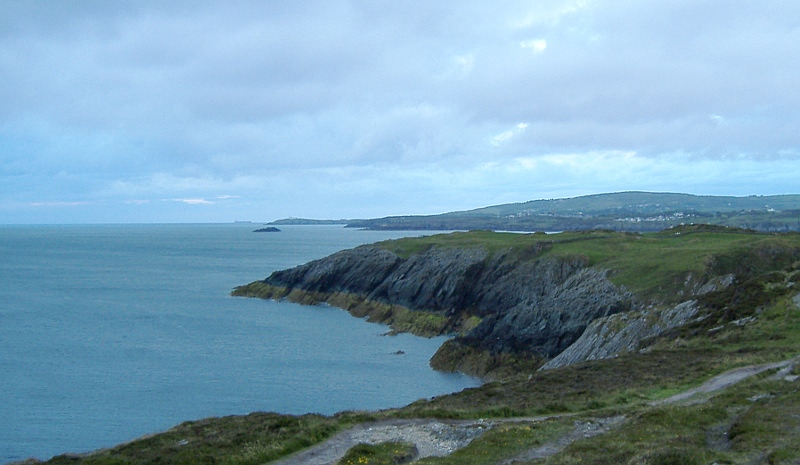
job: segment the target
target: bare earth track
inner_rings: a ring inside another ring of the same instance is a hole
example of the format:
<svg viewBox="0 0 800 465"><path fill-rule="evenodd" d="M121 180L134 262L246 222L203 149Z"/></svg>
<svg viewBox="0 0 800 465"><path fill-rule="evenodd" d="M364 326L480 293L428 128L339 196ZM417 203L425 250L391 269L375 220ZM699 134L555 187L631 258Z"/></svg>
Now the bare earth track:
<svg viewBox="0 0 800 465"><path fill-rule="evenodd" d="M335 465L349 449L360 443L371 444L398 441L414 443L419 451L418 458L433 456L445 456L465 446L493 426L501 423L525 421L541 421L559 416L550 416L507 419L464 421L450 421L430 419L393 420L361 424L340 433L328 440L291 456L272 463L276 465ZM698 403L706 401L709 394L726 388L750 377L769 370L779 370L775 376L794 382L798 376L788 376L794 366L800 361L799 357L782 362L737 368L716 376L700 386L650 404L663 405L682 403ZM624 422L624 415L580 421L576 421L573 430L554 441L524 452L499 464L506 465L547 457L558 453L574 441L605 433Z"/></svg>
<svg viewBox="0 0 800 465"><path fill-rule="evenodd" d="M361 424L340 433L326 441L287 458L272 463L283 465L332 465L337 463L350 448L360 443L377 444L384 442L399 441L414 443L419 451L418 458L433 456L445 456L466 445L491 427L490 423L479 421L445 421L426 419L415 419L411 420L391 420Z"/></svg>

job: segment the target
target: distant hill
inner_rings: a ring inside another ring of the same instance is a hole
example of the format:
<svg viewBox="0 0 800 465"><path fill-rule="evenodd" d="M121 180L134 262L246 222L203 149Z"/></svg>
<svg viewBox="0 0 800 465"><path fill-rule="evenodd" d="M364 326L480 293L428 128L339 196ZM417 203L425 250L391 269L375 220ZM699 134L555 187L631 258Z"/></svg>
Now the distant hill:
<svg viewBox="0 0 800 465"><path fill-rule="evenodd" d="M563 231L597 229L625 231L656 231L680 224L702 223L746 228L762 231L800 231L800 195L754 196L741 197L727 196L702 196L675 193L621 192L560 199L537 200L434 215L397 216L362 220L350 220L347 227L380 230L497 230L520 231Z"/></svg>

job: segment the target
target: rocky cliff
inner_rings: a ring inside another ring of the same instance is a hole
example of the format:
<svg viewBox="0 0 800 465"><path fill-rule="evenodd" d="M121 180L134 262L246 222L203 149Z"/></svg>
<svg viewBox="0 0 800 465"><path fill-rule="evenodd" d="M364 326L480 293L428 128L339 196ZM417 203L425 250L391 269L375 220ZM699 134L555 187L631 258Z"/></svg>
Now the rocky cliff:
<svg viewBox="0 0 800 465"><path fill-rule="evenodd" d="M541 368L554 368L589 360L614 357L623 352L641 349L642 341L705 318L717 325L751 316L766 293L760 291L770 280L778 279L800 261L796 236L765 235L741 230L696 225L647 236L598 231L551 236L484 233L461 233L405 242L393 241L354 248L287 270L275 272L267 278L236 289L234 295L281 299L307 304L326 303L346 309L354 315L390 325L395 330L427 336L454 334L430 361L436 369L460 371L488 378Z"/></svg>
<svg viewBox="0 0 800 465"><path fill-rule="evenodd" d="M662 334L669 330L682 326L696 317L703 318L708 315L701 312L697 301L692 299L679 302L671 305L653 304L631 311L600 317L592 321L582 334L568 347L543 365L542 369L556 368L590 360L611 358L622 353L636 350L642 341ZM704 283L696 283L690 274L680 294L687 294L692 297L703 296L732 284L735 278L732 274L715 277Z"/></svg>
<svg viewBox="0 0 800 465"><path fill-rule="evenodd" d="M594 319L635 309L633 295L608 281L606 271L588 267L585 258L575 257L567 259L536 257L545 247L530 249L524 257L504 251L490 254L485 248L461 248L433 247L405 258L378 245L369 245L339 252L328 257L287 270L275 272L266 279L237 289L234 294L291 300L304 303L328 302L375 321L393 324L398 314L416 316L420 321L439 320L439 325L409 323L397 329L432 335L454 332L462 333L443 349L450 352L457 346L469 348L485 357L523 357L536 365L555 356L576 341ZM435 358L440 369L455 369L485 375L498 363L487 362L468 368L462 365L454 366L445 353Z"/></svg>

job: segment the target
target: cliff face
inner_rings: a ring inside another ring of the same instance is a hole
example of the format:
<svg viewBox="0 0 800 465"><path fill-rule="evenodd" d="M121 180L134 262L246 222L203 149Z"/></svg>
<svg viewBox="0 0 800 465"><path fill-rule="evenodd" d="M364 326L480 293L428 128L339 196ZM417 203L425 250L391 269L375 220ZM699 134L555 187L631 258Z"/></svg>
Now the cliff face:
<svg viewBox="0 0 800 465"><path fill-rule="evenodd" d="M584 361L610 358L620 353L635 350L643 339L659 335L670 329L683 325L697 314L698 310L696 301L691 300L663 309L648 308L648 310L620 313L594 320L574 343L543 365L541 369L550 369L565 366Z"/></svg>
<svg viewBox="0 0 800 465"><path fill-rule="evenodd" d="M442 333L461 326L457 323L470 318L481 323L455 339L456 345L498 356L509 354L539 360L552 358L576 341L593 320L635 308L631 294L613 285L607 278L605 271L587 267L585 259L537 258L542 249L533 249L523 258L500 252L492 254L481 248L430 248L405 259L379 246L371 245L348 250L287 270L275 272L262 282L274 291L268 297L308 301L300 295L313 294L315 299L350 308L383 305L400 306L419 313L428 313L443 318ZM343 305L334 296L349 295L351 304ZM374 312L360 310L355 313L381 320Z"/></svg>
<svg viewBox="0 0 800 465"><path fill-rule="evenodd" d="M540 357L548 359L557 355L577 340L592 321L598 318L630 310L634 307L632 296L608 282L605 271L580 266L576 263L562 262L552 260L522 268L522 273L514 273L523 283L525 278L534 285L528 292L517 294L521 297L517 304L506 310L495 313L482 320L481 324L461 340L495 351L512 352L529 351Z"/></svg>
<svg viewBox="0 0 800 465"><path fill-rule="evenodd" d="M346 292L358 294L367 294L379 286L402 263L398 256L384 249L364 246L338 252L325 258L286 270L274 272L264 282L271 285L292 289L299 289L315 292Z"/></svg>
<svg viewBox="0 0 800 465"><path fill-rule="evenodd" d="M669 330L682 326L696 318L701 311L695 298L729 286L734 282L735 277L731 274L715 277L706 282L696 282L690 273L685 283L685 290L681 292L694 298L672 305L650 305L642 309L600 317L592 321L578 339L543 365L542 369L556 368L584 361L611 358L621 353L636 350L642 340L660 335ZM698 318L702 318L706 315L702 314Z"/></svg>

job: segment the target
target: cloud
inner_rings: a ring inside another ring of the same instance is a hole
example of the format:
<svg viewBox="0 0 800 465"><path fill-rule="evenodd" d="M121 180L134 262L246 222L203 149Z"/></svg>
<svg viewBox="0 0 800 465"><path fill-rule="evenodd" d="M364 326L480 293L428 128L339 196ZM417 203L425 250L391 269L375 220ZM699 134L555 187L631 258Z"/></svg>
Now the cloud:
<svg viewBox="0 0 800 465"><path fill-rule="evenodd" d="M516 136L521 134L527 129L528 125L527 123L518 123L513 129L504 131L492 137L491 142L493 146L498 146L510 140Z"/></svg>
<svg viewBox="0 0 800 465"><path fill-rule="evenodd" d="M294 202L299 189L306 209L330 194L307 186L324 184L345 202L370 202L371 211L453 206L452 198L487 204L496 198L535 199L538 191L528 182L528 192L512 191L500 176L494 176L494 190L480 186L481 198L466 192L481 169L512 166L522 158L537 166L559 166L552 157L573 154L592 164L608 161L587 154L629 153L677 176L724 162L752 161L752 168L778 166L793 173L800 157L800 78L795 67L800 60L800 6L777 0L720 5L716 0L677 0L673 2L618 2L609 0L465 1L457 7L417 0L395 3L301 1L284 3L237 0L232 3L138 1L63 3L33 0L2 2L0 12L0 204L105 202L148 211L202 199L208 208L237 205L277 212ZM598 168L606 177L591 176L592 184L556 171L574 191L629 190L635 182ZM738 170L715 170L720 185L796 190L795 184L765 187ZM424 199L403 201L406 192L428 192ZM14 221L9 206L0 221ZM419 175L420 170L438 174L441 178Z"/></svg>
<svg viewBox="0 0 800 465"><path fill-rule="evenodd" d="M577 0L575 1L547 1L539 2L535 7L530 5L516 18L512 22L513 28L526 29L533 27L541 27L545 26L554 27L561 23L563 19L575 14L588 7L591 2L587 0Z"/></svg>
<svg viewBox="0 0 800 465"><path fill-rule="evenodd" d="M455 80L467 78L474 69L476 64L476 59L474 54L470 53L463 54L454 56L450 59L449 64L444 72L438 77L443 80Z"/></svg>
<svg viewBox="0 0 800 465"><path fill-rule="evenodd" d="M184 203L190 205L211 205L215 203L215 202L200 198L174 198L172 199L164 199L168 201Z"/></svg>
<svg viewBox="0 0 800 465"><path fill-rule="evenodd" d="M528 39L520 42L520 47L531 50L537 54L542 53L546 50L547 46L547 41L544 39Z"/></svg>
<svg viewBox="0 0 800 465"><path fill-rule="evenodd" d="M90 204L90 202L82 201L75 201L71 202L67 201L47 201L43 202L32 202L27 204L28 206L33 207L42 207L51 208L55 207L59 208L64 207L74 207L85 206Z"/></svg>

